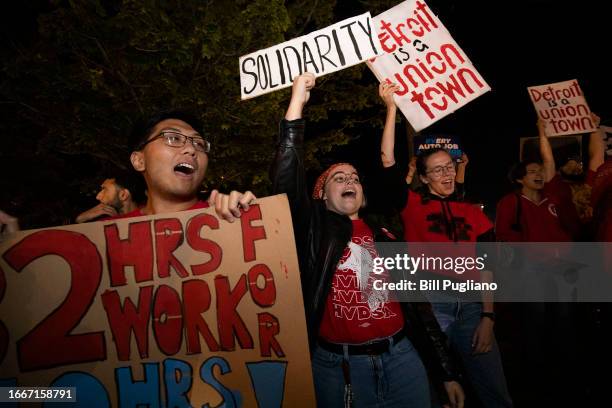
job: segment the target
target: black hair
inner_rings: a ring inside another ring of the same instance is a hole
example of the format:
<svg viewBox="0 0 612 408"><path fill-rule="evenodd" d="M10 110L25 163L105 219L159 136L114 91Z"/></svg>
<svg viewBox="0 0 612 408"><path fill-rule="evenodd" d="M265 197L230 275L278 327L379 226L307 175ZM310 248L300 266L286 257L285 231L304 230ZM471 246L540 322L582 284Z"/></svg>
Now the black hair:
<svg viewBox="0 0 612 408"><path fill-rule="evenodd" d="M202 122L192 113L188 111L177 109L158 111L150 116L139 119L133 126L128 142L128 146L130 153L141 149L143 144L148 140L154 127L159 123L168 119L177 119L186 123L199 133L202 134Z"/></svg>
<svg viewBox="0 0 612 408"><path fill-rule="evenodd" d="M511 184L517 188L522 186L517 180L521 180L526 176L527 172L527 166L534 163L541 165L542 163L537 160L523 160L513 166L510 170L508 174L508 179Z"/></svg>
<svg viewBox="0 0 612 408"><path fill-rule="evenodd" d="M145 189L146 189L143 177L133 169L129 170L118 170L111 174L110 178L114 179L116 185L120 188L124 188L129 190L132 200L138 205L144 204L146 200Z"/></svg>
<svg viewBox="0 0 612 408"><path fill-rule="evenodd" d="M426 164L429 157L436 153L440 152L444 152L452 158L450 154L446 149L442 148L432 148L432 149L421 151L417 157L416 166L417 174L421 176L425 176L427 172L427 168Z"/></svg>

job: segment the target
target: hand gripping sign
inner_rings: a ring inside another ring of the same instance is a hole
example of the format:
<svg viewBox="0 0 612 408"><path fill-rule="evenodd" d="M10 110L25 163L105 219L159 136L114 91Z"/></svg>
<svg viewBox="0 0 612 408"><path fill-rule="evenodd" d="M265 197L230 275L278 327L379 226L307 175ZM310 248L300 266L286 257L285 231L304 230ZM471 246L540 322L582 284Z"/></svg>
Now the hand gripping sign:
<svg viewBox="0 0 612 408"><path fill-rule="evenodd" d="M295 246L288 204L285 195L260 199L235 223L219 221L212 210L194 210L177 213L24 231L0 245L0 386L76 387L77 401L83 405L114 407L146 405L151 407L174 406L259 406L272 407L315 406L303 307Z"/></svg>

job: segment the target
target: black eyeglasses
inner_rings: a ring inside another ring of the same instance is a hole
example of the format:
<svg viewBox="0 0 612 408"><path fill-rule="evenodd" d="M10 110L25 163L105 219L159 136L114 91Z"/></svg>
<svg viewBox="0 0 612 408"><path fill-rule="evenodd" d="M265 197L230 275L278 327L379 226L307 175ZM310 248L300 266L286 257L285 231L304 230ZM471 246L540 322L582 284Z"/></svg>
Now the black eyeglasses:
<svg viewBox="0 0 612 408"><path fill-rule="evenodd" d="M196 151L207 153L210 151L211 144L208 140L204 139L200 136L187 136L177 132L169 131L163 131L158 135L152 138L141 144L140 149L144 148L148 144L154 141L161 138L165 144L171 147L183 147L189 139L193 146Z"/></svg>

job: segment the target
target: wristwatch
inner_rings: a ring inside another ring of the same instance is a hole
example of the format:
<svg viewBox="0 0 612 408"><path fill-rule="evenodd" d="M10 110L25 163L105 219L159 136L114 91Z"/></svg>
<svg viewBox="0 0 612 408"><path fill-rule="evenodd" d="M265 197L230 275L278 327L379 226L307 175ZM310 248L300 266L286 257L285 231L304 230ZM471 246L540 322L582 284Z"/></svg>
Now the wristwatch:
<svg viewBox="0 0 612 408"><path fill-rule="evenodd" d="M485 317L489 318L493 321L497 320L496 319L496 314L493 312L483 312L480 314L481 318L485 318Z"/></svg>

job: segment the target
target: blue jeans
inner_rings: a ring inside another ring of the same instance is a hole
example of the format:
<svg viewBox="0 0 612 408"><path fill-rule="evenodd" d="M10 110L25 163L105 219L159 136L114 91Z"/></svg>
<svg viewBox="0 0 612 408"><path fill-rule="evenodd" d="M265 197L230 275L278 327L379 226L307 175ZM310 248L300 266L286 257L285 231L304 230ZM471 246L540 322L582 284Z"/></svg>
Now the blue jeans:
<svg viewBox="0 0 612 408"><path fill-rule="evenodd" d="M484 408L513 407L512 401L508 391L498 346L494 337L492 350L487 353L472 355L472 341L474 333L481 319L482 305L476 302L463 302L455 296L438 293L427 297L431 300L434 313L441 328L447 335L451 346L460 356L468 378Z"/></svg>
<svg viewBox="0 0 612 408"><path fill-rule="evenodd" d="M410 341L406 338L391 346L389 351L379 355L349 355L350 375L353 397L353 407L357 408L366 407L382 407L427 408L431 406L428 381L426 371L420 358ZM330 352L317 346L312 357L312 364L317 404L321 408L339 408L344 406L344 396L345 382L342 367L343 355Z"/></svg>

